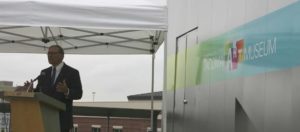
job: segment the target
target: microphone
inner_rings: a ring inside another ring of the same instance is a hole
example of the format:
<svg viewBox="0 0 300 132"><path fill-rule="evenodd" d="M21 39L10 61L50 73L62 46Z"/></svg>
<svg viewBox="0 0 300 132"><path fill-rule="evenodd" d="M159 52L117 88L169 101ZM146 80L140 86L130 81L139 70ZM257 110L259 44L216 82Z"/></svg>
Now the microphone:
<svg viewBox="0 0 300 132"><path fill-rule="evenodd" d="M45 72L41 72L41 74L35 78L32 82L36 82L35 81L40 79L47 74Z"/></svg>
<svg viewBox="0 0 300 132"><path fill-rule="evenodd" d="M28 86L26 91L28 92L30 88L33 84L34 81L35 83L35 81L40 79L47 74L45 72L41 72L41 74L35 78L35 79L30 82L29 86Z"/></svg>

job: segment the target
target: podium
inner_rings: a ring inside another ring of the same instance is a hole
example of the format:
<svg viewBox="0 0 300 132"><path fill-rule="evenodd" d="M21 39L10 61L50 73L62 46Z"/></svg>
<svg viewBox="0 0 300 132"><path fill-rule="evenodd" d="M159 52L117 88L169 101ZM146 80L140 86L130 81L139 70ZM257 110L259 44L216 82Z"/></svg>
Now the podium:
<svg viewBox="0 0 300 132"><path fill-rule="evenodd" d="M3 96L4 96L5 100L9 100L10 104L11 114L11 128L12 132L60 132L59 111L64 111L65 109L65 104L57 100L42 93L38 92L4 92Z"/></svg>

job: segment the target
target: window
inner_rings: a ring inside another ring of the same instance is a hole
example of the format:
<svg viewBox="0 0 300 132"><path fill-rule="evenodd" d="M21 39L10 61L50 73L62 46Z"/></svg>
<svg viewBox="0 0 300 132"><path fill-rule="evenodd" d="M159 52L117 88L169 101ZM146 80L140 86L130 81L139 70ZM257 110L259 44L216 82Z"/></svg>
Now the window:
<svg viewBox="0 0 300 132"><path fill-rule="evenodd" d="M157 132L161 132L161 128L157 128Z"/></svg>
<svg viewBox="0 0 300 132"><path fill-rule="evenodd" d="M122 132L122 129L117 129L113 128L113 132Z"/></svg>
<svg viewBox="0 0 300 132"><path fill-rule="evenodd" d="M91 132L101 132L101 125L92 125L91 128Z"/></svg>
<svg viewBox="0 0 300 132"><path fill-rule="evenodd" d="M101 132L101 128L92 128L92 132Z"/></svg>
<svg viewBox="0 0 300 132"><path fill-rule="evenodd" d="M0 113L0 132L9 132L9 127L10 123L9 125L10 121L10 113Z"/></svg>
<svg viewBox="0 0 300 132"><path fill-rule="evenodd" d="M151 127L147 127L147 132L151 132ZM161 132L161 128L157 128L157 132Z"/></svg>
<svg viewBox="0 0 300 132"><path fill-rule="evenodd" d="M78 132L78 128L76 127L74 127L73 130L73 132Z"/></svg>
<svg viewBox="0 0 300 132"><path fill-rule="evenodd" d="M123 126L113 126L113 132L122 132Z"/></svg>
<svg viewBox="0 0 300 132"><path fill-rule="evenodd" d="M73 128L72 132L78 132L78 124L73 124Z"/></svg>

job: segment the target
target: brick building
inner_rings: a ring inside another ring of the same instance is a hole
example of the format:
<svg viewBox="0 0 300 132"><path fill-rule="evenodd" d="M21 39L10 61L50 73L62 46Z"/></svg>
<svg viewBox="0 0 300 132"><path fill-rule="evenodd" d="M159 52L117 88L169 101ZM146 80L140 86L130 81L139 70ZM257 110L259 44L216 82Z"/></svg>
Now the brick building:
<svg viewBox="0 0 300 132"><path fill-rule="evenodd" d="M150 132L151 124L150 111L151 101L151 93L147 93L145 94L141 94L128 96L128 102L75 102L74 105L74 124L75 132ZM154 122L157 128L157 132L161 132L161 118L160 114L162 97L162 92L155 92L153 96L154 98L154 107L156 114L157 121ZM85 116L87 115L95 115L93 116ZM80 114L84 112L86 114ZM112 116L106 116L110 114Z"/></svg>
<svg viewBox="0 0 300 132"><path fill-rule="evenodd" d="M124 118L117 117L113 118L110 118L109 132L114 132L118 130L119 130L122 132L146 132L150 131L150 119L144 118ZM77 129L78 132L97 132L95 129L98 129L99 131L100 132L108 132L107 127L108 126L107 119L106 117L89 117L79 116L75 116L74 119L74 124ZM156 123L158 123L158 132L160 132L161 124L160 120ZM95 130L93 131L91 130L93 129Z"/></svg>

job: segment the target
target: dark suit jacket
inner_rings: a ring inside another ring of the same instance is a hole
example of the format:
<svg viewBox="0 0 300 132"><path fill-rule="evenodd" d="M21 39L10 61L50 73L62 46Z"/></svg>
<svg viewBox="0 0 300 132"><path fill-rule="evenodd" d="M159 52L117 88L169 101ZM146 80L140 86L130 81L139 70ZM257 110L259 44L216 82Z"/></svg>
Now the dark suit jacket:
<svg viewBox="0 0 300 132"><path fill-rule="evenodd" d="M47 95L52 97L66 104L66 111L61 111L60 114L60 122L61 130L65 130L69 129L73 127L73 119L72 115L73 111L72 112L73 104L73 100L82 98L82 86L79 73L78 70L75 69L65 64L64 64L56 80L55 85L51 86L51 75L52 67L47 68L41 71L41 77L39 77L37 87L34 92L42 92ZM66 96L62 93L56 92L56 86L58 82L62 82L64 79L69 89L69 94L70 95Z"/></svg>

